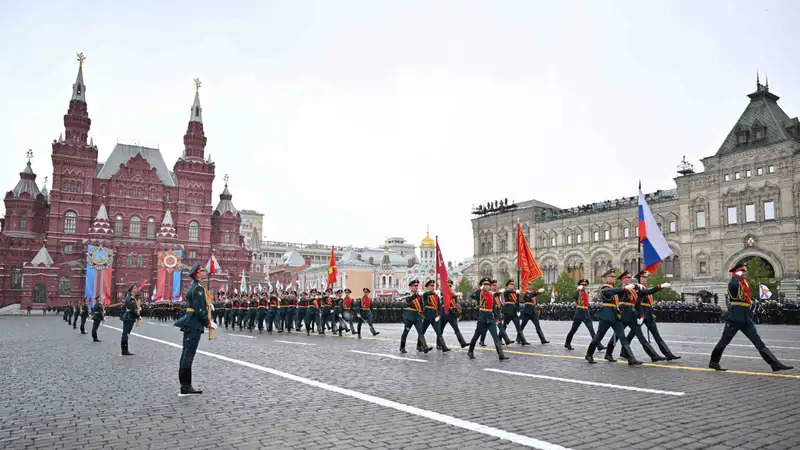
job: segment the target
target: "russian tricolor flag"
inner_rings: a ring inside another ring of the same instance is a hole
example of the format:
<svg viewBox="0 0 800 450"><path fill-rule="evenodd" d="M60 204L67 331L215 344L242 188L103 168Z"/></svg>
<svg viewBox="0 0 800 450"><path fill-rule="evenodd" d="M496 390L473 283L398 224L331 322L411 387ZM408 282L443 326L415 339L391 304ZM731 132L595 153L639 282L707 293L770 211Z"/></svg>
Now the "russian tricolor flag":
<svg viewBox="0 0 800 450"><path fill-rule="evenodd" d="M638 227L639 239L643 255L644 269L653 274L662 260L672 254L672 252L659 228L642 192L640 183L639 189L638 206L638 213L639 223Z"/></svg>

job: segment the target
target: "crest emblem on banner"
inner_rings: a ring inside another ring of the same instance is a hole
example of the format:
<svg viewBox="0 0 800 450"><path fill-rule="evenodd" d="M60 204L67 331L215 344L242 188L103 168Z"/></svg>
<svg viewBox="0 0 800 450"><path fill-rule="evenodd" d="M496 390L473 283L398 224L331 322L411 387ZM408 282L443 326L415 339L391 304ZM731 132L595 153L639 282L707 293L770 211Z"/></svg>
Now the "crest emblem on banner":
<svg viewBox="0 0 800 450"><path fill-rule="evenodd" d="M180 269L182 260L181 256L174 253L170 249L170 251L160 253L158 263L159 267L163 267L166 271L171 272Z"/></svg>
<svg viewBox="0 0 800 450"><path fill-rule="evenodd" d="M89 267L95 270L100 271L111 268L113 264L114 255L113 251L101 246L92 246L87 253L87 263Z"/></svg>

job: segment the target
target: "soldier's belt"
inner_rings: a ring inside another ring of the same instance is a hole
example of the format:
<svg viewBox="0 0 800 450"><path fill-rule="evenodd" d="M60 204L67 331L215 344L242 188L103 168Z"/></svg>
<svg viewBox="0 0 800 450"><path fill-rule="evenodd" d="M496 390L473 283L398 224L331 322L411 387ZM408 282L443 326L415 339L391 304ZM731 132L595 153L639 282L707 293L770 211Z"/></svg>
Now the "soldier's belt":
<svg viewBox="0 0 800 450"><path fill-rule="evenodd" d="M578 309L588 309L588 307L584 306L577 306Z"/></svg>
<svg viewBox="0 0 800 450"><path fill-rule="evenodd" d="M652 308L652 305L648 303L640 303L641 306L645 307Z"/></svg>
<svg viewBox="0 0 800 450"><path fill-rule="evenodd" d="M622 306L627 306L634 307L635 305L635 303L625 302L620 302L619 305Z"/></svg>
<svg viewBox="0 0 800 450"><path fill-rule="evenodd" d="M487 312L494 312L494 310L493 309L481 308L480 307L480 311Z"/></svg>
<svg viewBox="0 0 800 450"><path fill-rule="evenodd" d="M421 313L421 311L413 308L405 308L406 311L417 312L417 313Z"/></svg>
<svg viewBox="0 0 800 450"><path fill-rule="evenodd" d="M195 312L195 309L190 307L185 309L187 310L185 311L190 312Z"/></svg>
<svg viewBox="0 0 800 450"><path fill-rule="evenodd" d="M748 308L752 305L746 302L731 302L730 305L733 306L746 307Z"/></svg>
<svg viewBox="0 0 800 450"><path fill-rule="evenodd" d="M613 308L618 309L618 305L613 303L602 303L602 306L605 307L609 307Z"/></svg>
<svg viewBox="0 0 800 450"><path fill-rule="evenodd" d="M428 309L435 310L439 308L428 306L426 306L425 309Z"/></svg>

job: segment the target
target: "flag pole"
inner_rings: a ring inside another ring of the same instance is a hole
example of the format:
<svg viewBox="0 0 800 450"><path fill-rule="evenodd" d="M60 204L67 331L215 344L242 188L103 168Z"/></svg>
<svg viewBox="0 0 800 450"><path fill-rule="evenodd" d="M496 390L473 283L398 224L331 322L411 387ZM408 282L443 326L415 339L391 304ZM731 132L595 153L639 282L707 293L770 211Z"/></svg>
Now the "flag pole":
<svg viewBox="0 0 800 450"><path fill-rule="evenodd" d="M641 272L642 268L642 260L643 260L641 244L641 234L642 230L637 226L638 234L637 238L638 244L638 251L639 255L637 267L638 267L637 272ZM649 344L651 342L650 329L646 325L647 331L647 338ZM641 180L639 180L639 193L641 193ZM637 202L637 220L639 215L638 210L638 199ZM637 196L638 198L638 193Z"/></svg>
<svg viewBox="0 0 800 450"><path fill-rule="evenodd" d="M439 276L438 272L439 266L439 253L438 248L439 250L438 241L438 235L436 235L435 238L435 245L436 243L435 252L435 262L434 283L435 281L434 291L435 293L438 289L438 280Z"/></svg>
<svg viewBox="0 0 800 450"><path fill-rule="evenodd" d="M520 284L520 275L519 258L520 242L519 237L521 228L519 218L517 220L517 228L516 232L517 236L516 243L517 241L517 258L516 283L519 290L522 292L523 288Z"/></svg>

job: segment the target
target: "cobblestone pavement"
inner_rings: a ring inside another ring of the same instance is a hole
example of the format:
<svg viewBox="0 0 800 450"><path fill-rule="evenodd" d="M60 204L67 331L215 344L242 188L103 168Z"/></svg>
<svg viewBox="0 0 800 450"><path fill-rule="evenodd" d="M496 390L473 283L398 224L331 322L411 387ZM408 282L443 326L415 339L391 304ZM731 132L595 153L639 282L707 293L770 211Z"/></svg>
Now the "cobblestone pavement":
<svg viewBox="0 0 800 450"><path fill-rule="evenodd" d="M102 343L92 343L89 335L80 335L57 316L0 318L0 448L17 449L196 448L401 449L450 448L696 449L787 449L800 447L800 369L773 374L744 336L737 336L721 361L730 372L706 371L709 354L722 330L722 324L659 324L670 347L684 359L636 367L602 361L592 367L582 359L589 337L584 327L573 340L574 352L562 348L570 322L541 322L550 344L540 345L532 328L525 331L533 346L506 346L509 361L499 362L491 346L476 352L477 359L471 362L448 329L447 339L454 352L417 354L411 332L406 356L398 353L401 326L378 324L379 336L361 339L299 334L268 334L220 330L214 342L204 336L194 366L194 385L206 391L202 396L178 397L177 370L182 333L170 323L144 320L129 341L134 357L119 357L120 320L110 317L100 331ZM800 327L761 325L758 330L767 344L782 361L800 367ZM466 339L472 336L474 322L461 323ZM633 347L640 359L646 357L637 342ZM427 341L435 341L431 330Z"/></svg>

